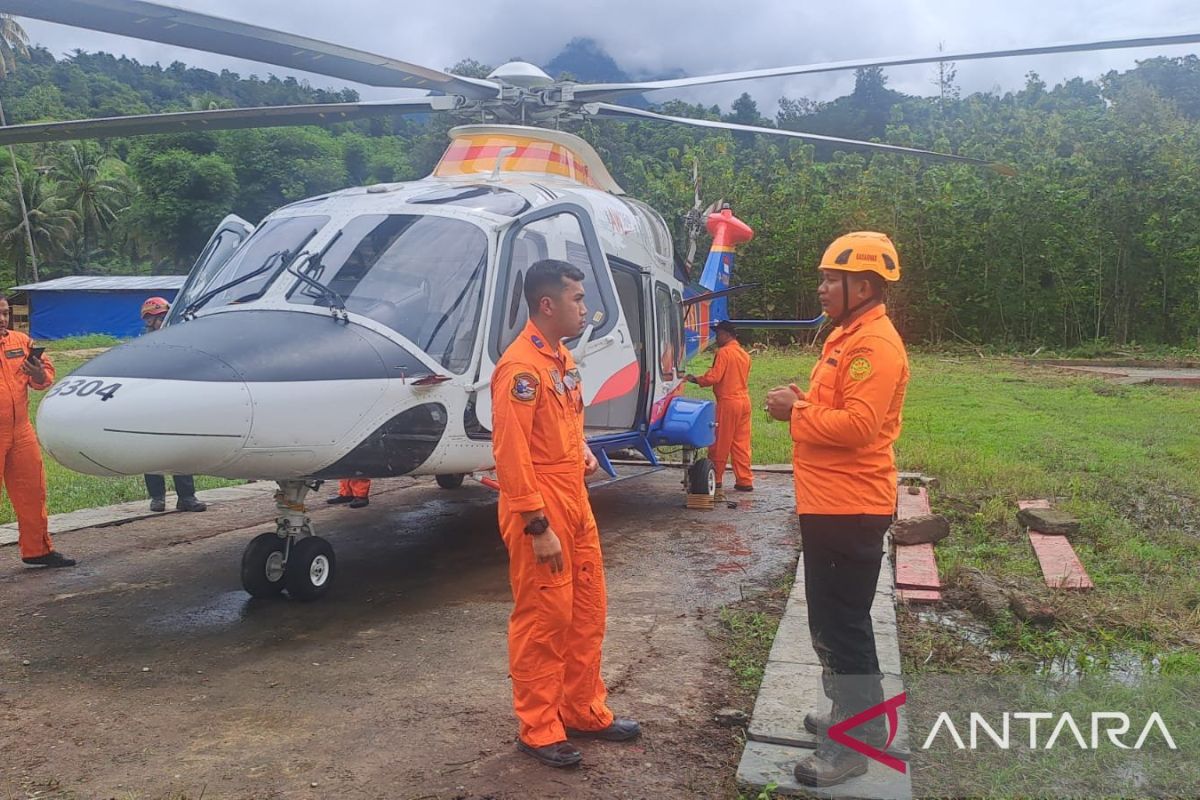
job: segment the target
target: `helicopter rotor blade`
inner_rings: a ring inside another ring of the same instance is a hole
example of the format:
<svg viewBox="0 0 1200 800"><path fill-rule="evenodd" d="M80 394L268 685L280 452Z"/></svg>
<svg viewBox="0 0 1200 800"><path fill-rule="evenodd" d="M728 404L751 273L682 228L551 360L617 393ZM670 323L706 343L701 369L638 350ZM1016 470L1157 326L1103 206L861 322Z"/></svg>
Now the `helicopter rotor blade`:
<svg viewBox="0 0 1200 800"><path fill-rule="evenodd" d="M445 95L411 100L239 108L141 115L58 122L29 124L0 127L0 145L87 139L94 139L194 131L210 131L300 125L327 125L362 118L401 114L425 113L453 109L458 99Z"/></svg>
<svg viewBox="0 0 1200 800"><path fill-rule="evenodd" d="M613 99L628 94L667 89L677 89L712 84L806 74L812 74L875 67L889 67L942 62L960 61L1103 50L1156 47L1200 43L1200 32L1175 35L1142 37L1084 42L1051 44L1042 46L973 52L939 53L935 55L873 58L792 66L655 81L584 84L573 88L573 99L584 103Z"/></svg>
<svg viewBox="0 0 1200 800"><path fill-rule="evenodd" d="M1016 172L1009 166L971 157L887 144L779 129L665 115L639 109L603 103L594 103L583 106L584 113L605 118L642 119L669 122L703 128L795 138L807 141L829 143L851 148L913 156L932 161L955 162L987 167L1001 174L1012 175Z"/></svg>
<svg viewBox="0 0 1200 800"><path fill-rule="evenodd" d="M0 0L0 12L71 26L131 37L270 64L374 86L433 90L474 99L489 99L499 96L500 87L490 81L458 76L419 65L276 30L142 0Z"/></svg>

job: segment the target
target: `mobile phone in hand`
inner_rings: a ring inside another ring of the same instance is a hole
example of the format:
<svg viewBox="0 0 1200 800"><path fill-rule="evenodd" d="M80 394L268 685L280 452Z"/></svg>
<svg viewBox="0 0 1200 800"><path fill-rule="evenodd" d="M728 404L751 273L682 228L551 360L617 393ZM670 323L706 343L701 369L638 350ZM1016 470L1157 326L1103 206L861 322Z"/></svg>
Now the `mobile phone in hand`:
<svg viewBox="0 0 1200 800"><path fill-rule="evenodd" d="M45 350L45 347L31 347L29 355L26 360L36 360L40 361L43 354Z"/></svg>

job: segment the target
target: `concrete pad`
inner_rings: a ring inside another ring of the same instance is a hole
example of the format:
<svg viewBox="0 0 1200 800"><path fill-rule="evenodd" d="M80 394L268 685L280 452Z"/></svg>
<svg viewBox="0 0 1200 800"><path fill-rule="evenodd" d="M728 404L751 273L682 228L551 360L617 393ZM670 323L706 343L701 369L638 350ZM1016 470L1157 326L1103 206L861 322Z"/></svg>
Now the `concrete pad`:
<svg viewBox="0 0 1200 800"><path fill-rule="evenodd" d="M1029 529L1027 535L1041 566L1046 586L1055 589L1089 590L1095 587L1067 537L1047 534ZM1018 508L1023 509L1050 509L1050 501L1043 499L1018 501Z"/></svg>
<svg viewBox="0 0 1200 800"><path fill-rule="evenodd" d="M168 494L167 512L157 513L149 511L149 499L145 499L107 506L53 515L49 517L49 531L52 536L67 532L89 528L106 527L146 518L177 513ZM196 496L207 504L243 500L273 494L278 486L273 482L259 482L238 486L198 491ZM0 526L0 546L16 543L18 538L18 527L16 522Z"/></svg>
<svg viewBox="0 0 1200 800"><path fill-rule="evenodd" d="M767 666L747 735L750 740L815 749L820 738L804 729L803 720L806 713L816 710L828 710L830 703L822 690L820 666L770 662ZM908 733L905 713L903 707L899 711L900 724L897 737L891 749L899 754L908 752ZM884 698L891 698L905 690L901 677L894 673L885 673L883 679Z"/></svg>
<svg viewBox="0 0 1200 800"><path fill-rule="evenodd" d="M796 608L790 607L782 618L771 649L768 664L775 662L819 666L820 662L812 647L806 608L802 606ZM872 613L872 622L875 633L877 653L882 673L900 673L900 654L894 612L889 604L883 614L877 613L879 606L878 602Z"/></svg>
<svg viewBox="0 0 1200 800"><path fill-rule="evenodd" d="M810 752L805 749L753 741L748 741L736 774L739 786L755 791L771 784L776 785L775 794L782 796L828 798L854 798L864 800L909 800L912 796L911 776L907 773L902 774L878 762L871 761L867 774L836 786L822 789L798 785L794 778L793 769L798 761Z"/></svg>

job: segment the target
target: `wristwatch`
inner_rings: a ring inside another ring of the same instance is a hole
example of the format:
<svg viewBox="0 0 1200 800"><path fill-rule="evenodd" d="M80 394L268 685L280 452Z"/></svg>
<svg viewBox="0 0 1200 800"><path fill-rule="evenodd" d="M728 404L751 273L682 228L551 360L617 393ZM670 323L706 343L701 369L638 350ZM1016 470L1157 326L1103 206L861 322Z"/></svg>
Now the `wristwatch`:
<svg viewBox="0 0 1200 800"><path fill-rule="evenodd" d="M549 522L545 517L541 517L528 522L524 529L524 533L528 535L539 535L545 532L549 527Z"/></svg>

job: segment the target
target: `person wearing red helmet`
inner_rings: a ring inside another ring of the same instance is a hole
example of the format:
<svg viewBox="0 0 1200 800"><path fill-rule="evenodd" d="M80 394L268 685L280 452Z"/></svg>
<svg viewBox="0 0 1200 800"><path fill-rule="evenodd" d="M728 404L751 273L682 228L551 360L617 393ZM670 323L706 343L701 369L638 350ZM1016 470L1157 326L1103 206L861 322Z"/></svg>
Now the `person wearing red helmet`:
<svg viewBox="0 0 1200 800"><path fill-rule="evenodd" d="M188 512L206 512L207 505L195 497L194 477L190 475L173 475L173 482L177 497L176 510ZM145 326L144 333L151 333L161 329L170 310L170 302L164 298L155 296L147 299L141 307L141 316ZM154 474L145 474L144 479L150 499L150 509L154 512L166 512L166 483L164 475Z"/></svg>

